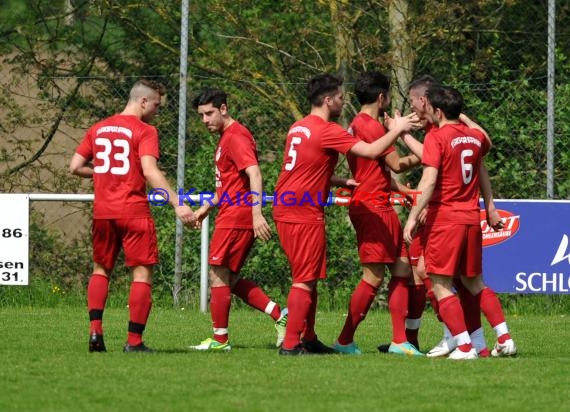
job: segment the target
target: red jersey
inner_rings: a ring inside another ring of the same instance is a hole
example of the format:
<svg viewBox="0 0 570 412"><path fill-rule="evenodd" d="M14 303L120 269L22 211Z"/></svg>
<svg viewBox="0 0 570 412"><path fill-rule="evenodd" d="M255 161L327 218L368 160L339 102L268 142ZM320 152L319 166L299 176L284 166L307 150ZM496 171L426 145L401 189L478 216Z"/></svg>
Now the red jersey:
<svg viewBox="0 0 570 412"><path fill-rule="evenodd" d="M384 157L395 150L395 146L391 145L377 160L372 160L356 156L348 153L347 158L352 174L355 180L360 183L353 192L352 196L353 202L350 206L350 213L357 214L369 213L375 210L387 210L392 208L390 203L391 185L391 172L389 166L384 162ZM386 134L386 130L380 122L365 113L359 113L354 118L348 131L361 140L371 143L380 138Z"/></svg>
<svg viewBox="0 0 570 412"><path fill-rule="evenodd" d="M76 152L85 158L93 161L94 171L93 177L94 193L94 219L111 219L145 217L150 217L150 209L148 203L146 189L146 183L141 164L141 157L147 154L158 159L159 151L158 134L156 128L144 122L136 116L117 114L98 122L89 129Z"/></svg>
<svg viewBox="0 0 570 412"><path fill-rule="evenodd" d="M438 168L438 176L432 197L429 203L427 219L427 224L449 223L480 224L479 207L479 170L482 158L490 150L489 142L479 130L469 128L461 123L456 124L447 124L439 128L432 129L425 137L422 164Z"/></svg>
<svg viewBox="0 0 570 412"><path fill-rule="evenodd" d="M283 164L277 183L273 208L274 220L284 222L297 223L324 224L324 206L328 201L330 193L330 179L333 174L338 158L338 153L347 153L359 140L350 134L337 123L326 121L317 115L308 115L291 126L287 136Z"/></svg>
<svg viewBox="0 0 570 412"><path fill-rule="evenodd" d="M216 191L218 198L218 212L215 223L217 228L253 229L253 221L250 197L245 194L251 190L249 179L244 169L258 164L257 152L255 140L249 130L235 120L221 135L215 154Z"/></svg>

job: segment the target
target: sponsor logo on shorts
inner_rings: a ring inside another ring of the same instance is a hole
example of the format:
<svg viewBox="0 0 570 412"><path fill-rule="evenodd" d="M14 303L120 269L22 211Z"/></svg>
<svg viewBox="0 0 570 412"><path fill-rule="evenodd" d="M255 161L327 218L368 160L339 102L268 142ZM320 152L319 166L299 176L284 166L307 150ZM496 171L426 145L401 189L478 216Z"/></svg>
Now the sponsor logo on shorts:
<svg viewBox="0 0 570 412"><path fill-rule="evenodd" d="M480 210L480 217L483 241L482 243L483 247L496 245L508 240L518 232L520 225L520 215L515 215L507 210L496 209L503 223L503 229L496 231L487 223L485 210Z"/></svg>

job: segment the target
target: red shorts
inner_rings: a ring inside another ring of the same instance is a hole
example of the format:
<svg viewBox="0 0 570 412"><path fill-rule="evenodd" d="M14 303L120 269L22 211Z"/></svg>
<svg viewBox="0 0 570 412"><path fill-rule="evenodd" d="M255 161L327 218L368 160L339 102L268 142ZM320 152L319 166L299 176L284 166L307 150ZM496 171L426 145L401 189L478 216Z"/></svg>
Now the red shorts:
<svg viewBox="0 0 570 412"><path fill-rule="evenodd" d="M115 266L117 256L122 246L124 253L126 266L131 267L142 265L153 265L158 263L158 252L157 239L154 221L151 217L146 217L142 218L114 219L94 219L92 223L93 257L95 262L110 270Z"/></svg>
<svg viewBox="0 0 570 412"><path fill-rule="evenodd" d="M426 272L439 275L453 276L457 274L462 274L469 277L473 277L482 274L482 234L480 225L448 224L443 225L432 225L426 226L425 237L427 241L425 248L425 252Z"/></svg>
<svg viewBox="0 0 570 412"><path fill-rule="evenodd" d="M409 261L412 266L417 266L419 261L420 257L424 255L424 244L422 240L422 235L424 231L424 227L423 225L418 228L415 234L409 247Z"/></svg>
<svg viewBox="0 0 570 412"><path fill-rule="evenodd" d="M210 244L210 249L208 263L214 266L223 266L229 268L229 270L235 273L239 273L254 243L255 239L253 230L249 229L227 229L223 228L219 229L215 228Z"/></svg>
<svg viewBox="0 0 570 412"><path fill-rule="evenodd" d="M361 263L384 263L388 264L393 263L400 257L408 257L406 246L404 241L402 228L397 213L392 209L375 212L374 213L360 214L350 214L350 218L356 233L359 255Z"/></svg>
<svg viewBox="0 0 570 412"><path fill-rule="evenodd" d="M319 279L324 279L326 276L326 238L324 225L319 225L296 223L289 223L276 221L276 225L281 245L288 259L291 269L292 278L294 283L310 282Z"/></svg>

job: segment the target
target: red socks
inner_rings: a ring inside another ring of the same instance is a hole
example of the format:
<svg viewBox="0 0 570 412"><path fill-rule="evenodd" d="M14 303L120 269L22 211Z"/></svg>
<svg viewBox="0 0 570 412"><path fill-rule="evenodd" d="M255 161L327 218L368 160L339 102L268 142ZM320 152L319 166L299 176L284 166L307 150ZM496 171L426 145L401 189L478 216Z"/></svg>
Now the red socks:
<svg viewBox="0 0 570 412"><path fill-rule="evenodd" d="M472 348L464 319L464 315L459 300L456 295L451 295L439 301L439 313L443 321L450 331L453 336L456 340L459 335L458 348L467 353Z"/></svg>
<svg viewBox="0 0 570 412"><path fill-rule="evenodd" d="M407 339L405 331L405 320L407 315L408 305L408 279L406 278L392 277L388 285L388 307L390 312L392 323L392 329L393 333L392 342L397 343L401 343L406 342Z"/></svg>
<svg viewBox="0 0 570 412"><path fill-rule="evenodd" d="M285 349L292 349L301 343L300 338L305 327L305 323L311 306L312 299L310 291L293 286L290 290L287 301L288 311L288 322L287 322L285 338L282 347Z"/></svg>
<svg viewBox="0 0 570 412"><path fill-rule="evenodd" d="M453 283L457 291L464 314L467 330L470 334L482 327L480 312L481 314L480 303L480 294L473 296L460 280L454 281Z"/></svg>
<svg viewBox="0 0 570 412"><path fill-rule="evenodd" d="M431 280L428 276L427 278L423 280L427 293L427 298L428 298L433 309L439 321L442 322L442 320L440 316L439 315L439 304L437 300L433 291L432 282Z"/></svg>
<svg viewBox="0 0 570 412"><path fill-rule="evenodd" d="M500 302L493 290L489 288L484 288L479 297L481 310L489 322L492 327L494 327L499 324L505 322L505 319Z"/></svg>
<svg viewBox="0 0 570 412"><path fill-rule="evenodd" d="M233 287L232 292L250 306L262 312L268 313L276 322L279 319L281 310L279 306L268 297L258 285L254 282L246 279L240 278Z"/></svg>
<svg viewBox="0 0 570 412"><path fill-rule="evenodd" d="M376 295L378 288L371 285L362 279L355 289L351 297L348 308L348 314L343 328L338 338L338 343L342 345L346 345L353 342L355 332L359 324L365 317Z"/></svg>
<svg viewBox="0 0 570 412"><path fill-rule="evenodd" d="M220 343L226 343L228 340L228 333L229 315L231 303L231 291L229 286L223 286L219 287L211 287L210 292L210 309L214 332L213 338Z"/></svg>
<svg viewBox="0 0 570 412"><path fill-rule="evenodd" d="M152 287L149 283L135 281L131 283L131 286L129 298L129 306L130 318L128 328L128 338L127 343L131 346L139 345L142 341L142 335L146 325L152 304L152 298L151 293Z"/></svg>
<svg viewBox="0 0 570 412"><path fill-rule="evenodd" d="M88 285L87 295L88 305L88 310L90 321L90 334L94 333L103 334L102 321L103 314L108 294L108 289L109 281L107 277L101 274L94 274L90 278Z"/></svg>
<svg viewBox="0 0 570 412"><path fill-rule="evenodd" d="M500 301L494 291L490 288L486 287L480 294L480 306L481 310L490 324L494 329L497 334L499 343L503 343L510 338L506 324L505 318Z"/></svg>
<svg viewBox="0 0 570 412"><path fill-rule="evenodd" d="M303 339L307 341L314 341L317 337L315 331L316 311L317 307L318 295L316 285L311 292L311 304L308 311L304 329L302 335Z"/></svg>

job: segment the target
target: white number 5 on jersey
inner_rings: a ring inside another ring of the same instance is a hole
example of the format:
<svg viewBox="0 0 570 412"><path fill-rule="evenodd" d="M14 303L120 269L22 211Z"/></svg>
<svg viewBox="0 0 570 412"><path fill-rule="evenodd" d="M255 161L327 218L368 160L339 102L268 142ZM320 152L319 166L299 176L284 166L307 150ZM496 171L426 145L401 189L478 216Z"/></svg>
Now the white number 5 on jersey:
<svg viewBox="0 0 570 412"><path fill-rule="evenodd" d="M290 171L294 168L297 158L297 152L295 146L301 143L302 139L299 137L292 137L291 140L290 147L288 153L288 155L291 159L291 161L285 164L285 170Z"/></svg>

